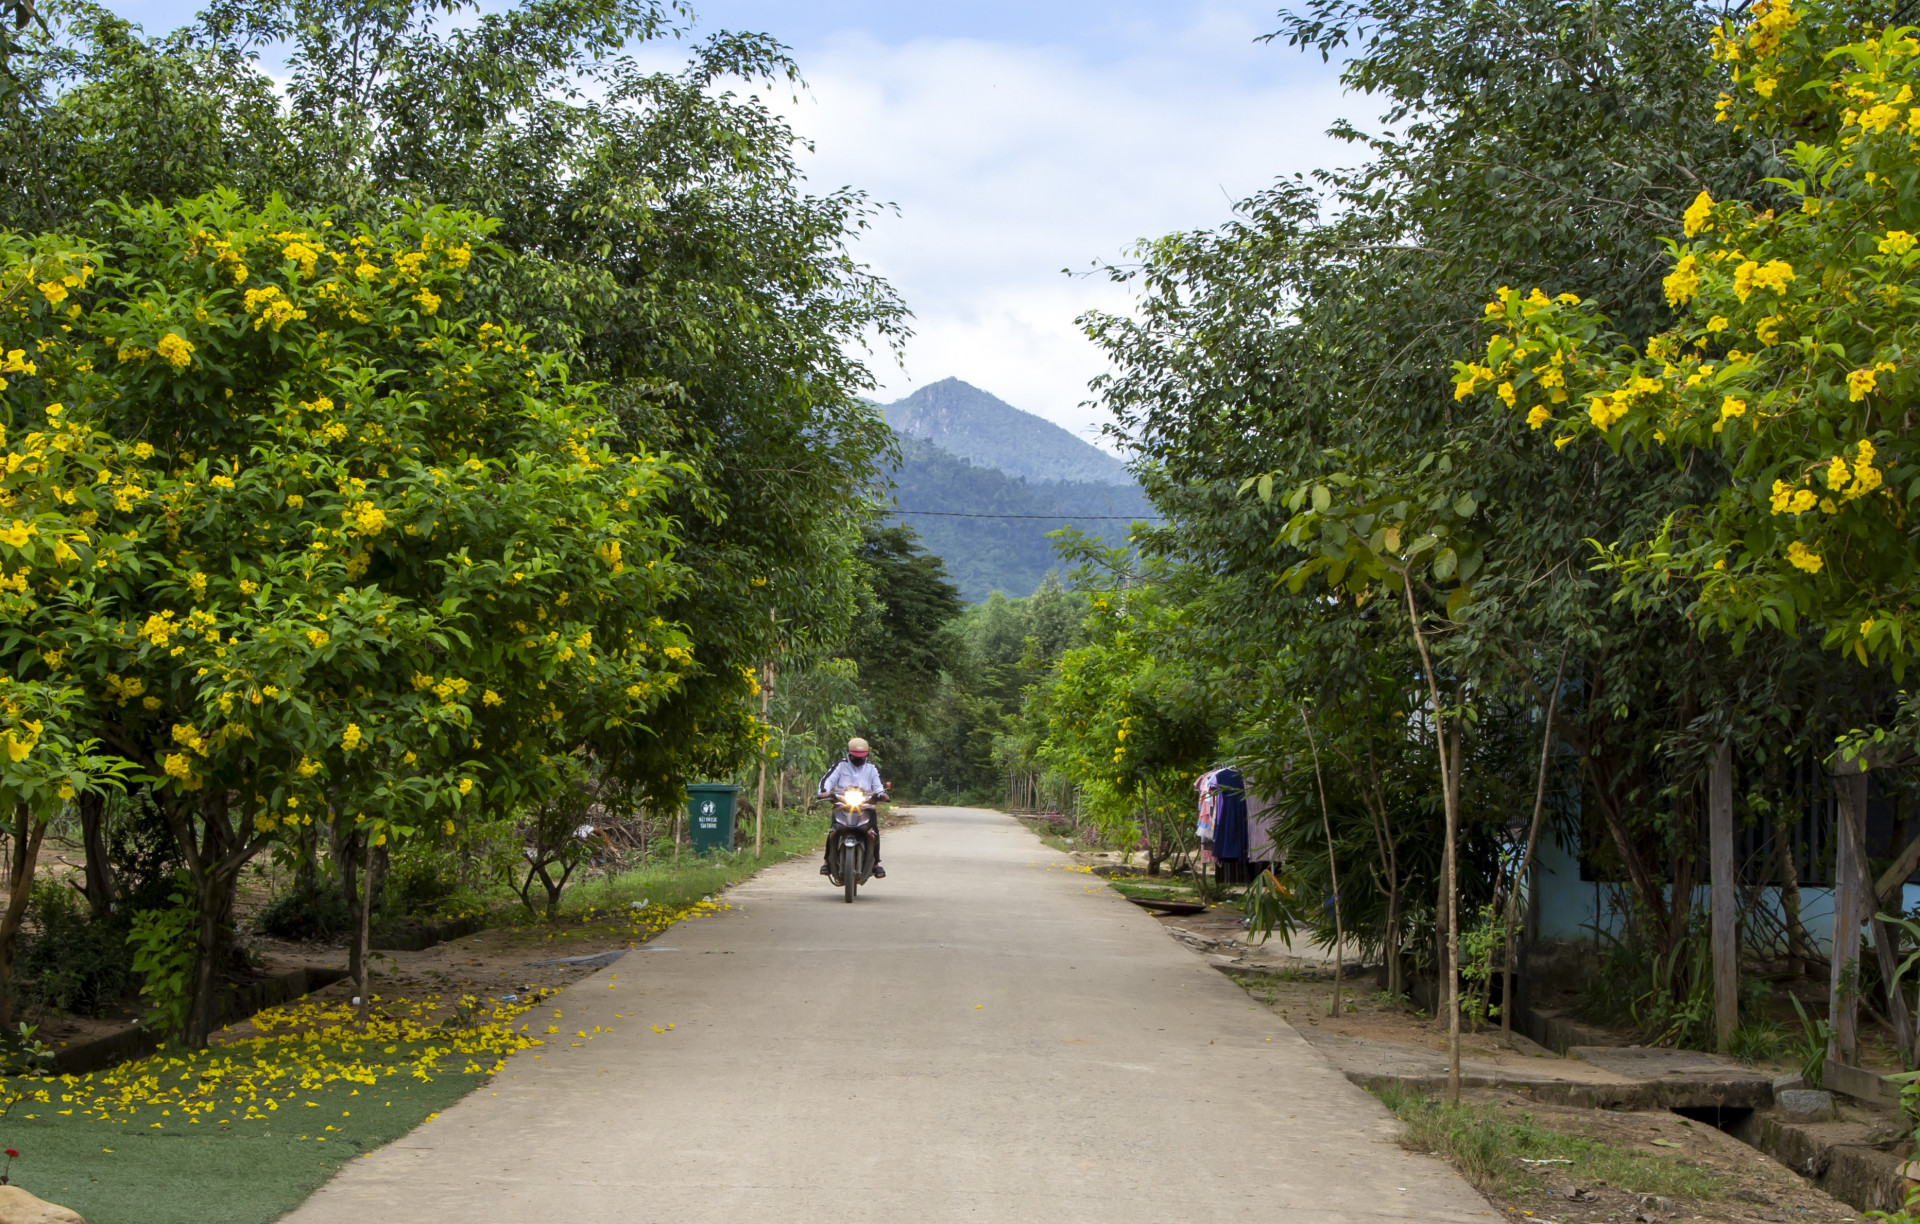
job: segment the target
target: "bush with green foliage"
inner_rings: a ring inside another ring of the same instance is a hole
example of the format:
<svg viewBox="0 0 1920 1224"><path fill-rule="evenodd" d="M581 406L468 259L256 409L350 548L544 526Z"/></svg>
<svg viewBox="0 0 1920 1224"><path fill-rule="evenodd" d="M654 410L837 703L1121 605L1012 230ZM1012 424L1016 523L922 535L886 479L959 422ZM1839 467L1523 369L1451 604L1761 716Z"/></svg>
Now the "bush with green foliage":
<svg viewBox="0 0 1920 1224"><path fill-rule="evenodd" d="M62 1011L89 1016L105 1015L124 999L133 981L133 954L128 944L128 922L120 918L93 919L69 884L44 878L35 885L28 912L32 930L20 952L18 966L32 1002Z"/></svg>
<svg viewBox="0 0 1920 1224"><path fill-rule="evenodd" d="M141 976L140 995L152 1008L143 1021L150 1029L171 1037L181 1034L188 1022L194 999L194 980L198 947L197 933L198 919L190 886L184 879L166 908L134 912L127 940L133 950L132 968Z"/></svg>
<svg viewBox="0 0 1920 1224"><path fill-rule="evenodd" d="M354 916L339 889L324 882L308 885L297 885L277 894L254 918L254 926L261 934L290 941L325 941L345 938L355 930Z"/></svg>

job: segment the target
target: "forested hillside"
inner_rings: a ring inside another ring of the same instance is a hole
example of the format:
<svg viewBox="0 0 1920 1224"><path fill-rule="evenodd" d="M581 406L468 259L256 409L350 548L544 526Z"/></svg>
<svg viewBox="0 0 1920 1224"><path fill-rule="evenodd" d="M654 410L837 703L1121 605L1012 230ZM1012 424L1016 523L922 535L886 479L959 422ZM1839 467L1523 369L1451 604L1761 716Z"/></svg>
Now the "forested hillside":
<svg viewBox="0 0 1920 1224"><path fill-rule="evenodd" d="M883 407L887 421L899 434L932 442L957 457L1030 481L1068 481L1130 486L1136 482L1119 459L1045 419L1015 407L993 395L956 378L948 378L921 388L910 395Z"/></svg>
<svg viewBox="0 0 1920 1224"><path fill-rule="evenodd" d="M1069 525L1114 544L1125 540L1131 521L1156 515L1138 486L1066 481L1029 481L962 459L929 442L907 436L900 439L903 461L892 474L899 519L915 529L927 549L942 558L966 602L978 602L996 590L1015 597L1033 594L1047 573L1061 569L1048 533ZM964 517L960 515L1036 517Z"/></svg>

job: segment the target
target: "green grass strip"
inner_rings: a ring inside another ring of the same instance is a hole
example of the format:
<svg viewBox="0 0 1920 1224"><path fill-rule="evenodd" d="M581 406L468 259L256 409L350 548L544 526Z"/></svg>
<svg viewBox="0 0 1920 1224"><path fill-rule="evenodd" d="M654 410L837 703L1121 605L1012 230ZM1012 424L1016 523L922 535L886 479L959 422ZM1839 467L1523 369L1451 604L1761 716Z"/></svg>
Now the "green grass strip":
<svg viewBox="0 0 1920 1224"><path fill-rule="evenodd" d="M1400 1143L1411 1150L1435 1153L1449 1160L1475 1187L1498 1198L1542 1185L1544 1177L1533 1169L1548 1167L1555 1182L1630 1187L1639 1192L1697 1199L1716 1198L1722 1190L1710 1173L1642 1152L1542 1127L1528 1114L1477 1102L1448 1106L1420 1092L1389 1085L1374 1092L1407 1126ZM1529 1167L1523 1160L1563 1160L1570 1163Z"/></svg>

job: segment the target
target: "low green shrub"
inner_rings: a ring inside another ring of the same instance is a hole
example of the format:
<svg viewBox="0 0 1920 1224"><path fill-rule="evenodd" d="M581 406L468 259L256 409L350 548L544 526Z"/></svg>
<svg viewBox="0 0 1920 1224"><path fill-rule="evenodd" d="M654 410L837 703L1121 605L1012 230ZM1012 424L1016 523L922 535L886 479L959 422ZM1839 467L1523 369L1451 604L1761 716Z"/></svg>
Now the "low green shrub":
<svg viewBox="0 0 1920 1224"><path fill-rule="evenodd" d="M461 890L458 861L452 854L429 847L414 848L408 847L394 856L386 877L384 906L392 915L431 915L440 913Z"/></svg>
<svg viewBox="0 0 1920 1224"><path fill-rule="evenodd" d="M320 882L309 886L295 886L275 896L254 918L255 928L263 934L276 938L297 941L325 940L345 938L353 932L355 918L338 889Z"/></svg>
<svg viewBox="0 0 1920 1224"><path fill-rule="evenodd" d="M1737 1026L1728 1047L1727 1054L1750 1066L1779 1058L1787 1043L1787 1032L1777 1022L1763 1018L1744 1021Z"/></svg>
<svg viewBox="0 0 1920 1224"><path fill-rule="evenodd" d="M103 1015L125 998L133 978L133 954L127 943L127 922L114 918L95 921L68 884L45 879L35 885L28 908L30 935L24 940L19 955L19 970L32 1001L63 1011L90 1016Z"/></svg>

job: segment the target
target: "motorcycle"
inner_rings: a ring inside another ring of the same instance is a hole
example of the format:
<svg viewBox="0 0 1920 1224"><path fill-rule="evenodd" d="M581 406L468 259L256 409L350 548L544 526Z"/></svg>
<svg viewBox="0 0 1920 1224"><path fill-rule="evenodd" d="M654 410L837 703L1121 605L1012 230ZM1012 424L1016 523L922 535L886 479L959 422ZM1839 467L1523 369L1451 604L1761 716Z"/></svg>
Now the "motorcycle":
<svg viewBox="0 0 1920 1224"><path fill-rule="evenodd" d="M848 787L834 798L832 816L832 851L829 855L830 881L844 889L844 900L853 903L859 886L870 879L875 861L874 841L878 828L875 801L860 788Z"/></svg>

